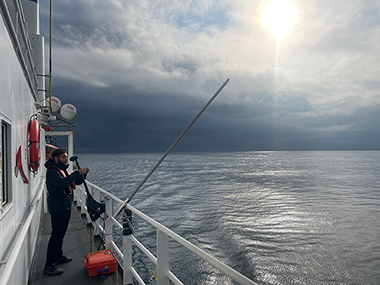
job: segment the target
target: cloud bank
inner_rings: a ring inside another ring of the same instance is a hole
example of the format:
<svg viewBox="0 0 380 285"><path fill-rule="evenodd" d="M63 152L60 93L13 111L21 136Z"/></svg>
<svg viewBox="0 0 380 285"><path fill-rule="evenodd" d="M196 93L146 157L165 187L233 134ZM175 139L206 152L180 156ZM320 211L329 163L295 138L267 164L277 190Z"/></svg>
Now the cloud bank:
<svg viewBox="0 0 380 285"><path fill-rule="evenodd" d="M379 47L380 41L380 3L376 1L290 1L297 11L298 19L294 29L280 43L260 22L260 11L267 1L170 1L64 0L54 2L53 65L53 94L65 102L75 103L78 109L77 149L93 151L161 151L167 148L227 78L232 80L179 146L177 150L280 150L313 149L379 149L380 63ZM42 6L42 33L47 37L48 6ZM94 140L100 133L103 141L99 142Z"/></svg>

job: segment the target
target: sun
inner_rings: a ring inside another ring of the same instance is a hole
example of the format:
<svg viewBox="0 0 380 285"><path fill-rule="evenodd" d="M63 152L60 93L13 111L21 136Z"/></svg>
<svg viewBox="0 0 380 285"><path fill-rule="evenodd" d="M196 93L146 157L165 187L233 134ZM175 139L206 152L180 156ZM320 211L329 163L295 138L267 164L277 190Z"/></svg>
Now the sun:
<svg viewBox="0 0 380 285"><path fill-rule="evenodd" d="M264 7L261 12L261 21L264 26L268 29L274 33L278 41L282 40L292 29L295 24L297 20L297 12L293 5L288 2L284 0L273 0Z"/></svg>

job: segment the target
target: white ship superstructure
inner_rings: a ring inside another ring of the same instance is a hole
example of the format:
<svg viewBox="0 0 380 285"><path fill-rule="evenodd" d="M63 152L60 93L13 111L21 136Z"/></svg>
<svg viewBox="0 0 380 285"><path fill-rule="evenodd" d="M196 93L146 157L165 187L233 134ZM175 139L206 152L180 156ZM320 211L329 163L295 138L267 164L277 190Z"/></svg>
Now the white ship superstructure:
<svg viewBox="0 0 380 285"><path fill-rule="evenodd" d="M38 11L38 1L0 0L1 11L0 32L0 121L1 125L0 158L0 189L0 284L28 284L29 270L34 255L40 220L43 188L45 183L43 170L33 171L29 170L28 156L30 155L29 140L29 125L33 115L37 115L39 107L43 103L45 96L44 87L44 73L44 38L39 34ZM45 162L44 132L41 128L40 165Z"/></svg>

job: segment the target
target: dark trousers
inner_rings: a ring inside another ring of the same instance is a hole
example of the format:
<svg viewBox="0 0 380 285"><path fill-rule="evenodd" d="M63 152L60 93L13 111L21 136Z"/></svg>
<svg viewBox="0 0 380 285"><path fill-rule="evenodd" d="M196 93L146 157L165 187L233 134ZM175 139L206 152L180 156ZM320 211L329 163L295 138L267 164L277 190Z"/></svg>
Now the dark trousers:
<svg viewBox="0 0 380 285"><path fill-rule="evenodd" d="M67 210L63 211L54 212L50 213L51 217L52 230L50 239L48 245L46 261L46 266L52 266L55 260L61 257L63 253L62 249L63 241L65 234L67 230L70 219L71 214L71 210Z"/></svg>

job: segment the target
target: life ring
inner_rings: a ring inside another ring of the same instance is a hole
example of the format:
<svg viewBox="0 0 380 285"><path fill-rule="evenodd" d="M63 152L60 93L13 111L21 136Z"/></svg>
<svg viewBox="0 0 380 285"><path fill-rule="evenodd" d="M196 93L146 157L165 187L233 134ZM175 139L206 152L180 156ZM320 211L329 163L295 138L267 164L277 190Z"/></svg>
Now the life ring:
<svg viewBox="0 0 380 285"><path fill-rule="evenodd" d="M31 120L29 130L29 169L33 172L37 172L40 162L40 128L39 121L35 118L32 117Z"/></svg>

